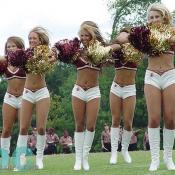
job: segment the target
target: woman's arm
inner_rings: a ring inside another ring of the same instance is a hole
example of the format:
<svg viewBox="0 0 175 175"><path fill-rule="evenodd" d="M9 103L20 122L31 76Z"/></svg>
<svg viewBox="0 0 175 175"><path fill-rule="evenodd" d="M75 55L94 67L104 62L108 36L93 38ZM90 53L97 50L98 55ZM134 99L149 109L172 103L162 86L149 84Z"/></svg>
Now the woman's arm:
<svg viewBox="0 0 175 175"><path fill-rule="evenodd" d="M114 41L114 43L121 43L119 44L129 43L128 36L129 38L129 33L125 32L121 32L116 38Z"/></svg>

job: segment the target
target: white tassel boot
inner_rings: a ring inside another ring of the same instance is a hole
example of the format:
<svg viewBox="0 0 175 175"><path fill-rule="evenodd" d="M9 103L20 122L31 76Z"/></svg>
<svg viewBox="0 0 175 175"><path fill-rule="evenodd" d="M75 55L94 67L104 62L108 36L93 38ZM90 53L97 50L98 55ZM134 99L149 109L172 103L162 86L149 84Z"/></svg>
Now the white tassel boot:
<svg viewBox="0 0 175 175"><path fill-rule="evenodd" d="M84 136L86 134L83 132L76 132L74 133L75 149L75 161L74 170L81 170L82 161L83 153Z"/></svg>
<svg viewBox="0 0 175 175"><path fill-rule="evenodd" d="M156 171L158 169L160 162L159 158L160 156L159 157L160 147L160 128L148 128L148 134L150 146L151 156L151 164L149 170L150 171Z"/></svg>
<svg viewBox="0 0 175 175"><path fill-rule="evenodd" d="M37 134L37 142L36 146L37 150L36 159L36 168L39 169L43 169L44 165L43 164L43 157L44 151L46 140L46 136L45 135L41 135Z"/></svg>
<svg viewBox="0 0 175 175"><path fill-rule="evenodd" d="M27 143L28 135L20 135L19 133L17 144L16 153L15 166L14 171L19 171L23 170L23 169L26 164L26 159L25 155L26 157Z"/></svg>
<svg viewBox="0 0 175 175"><path fill-rule="evenodd" d="M9 160L10 146L10 141L11 137L7 137L9 138L1 138L1 147L2 161L2 169L8 169L9 165Z"/></svg>
<svg viewBox="0 0 175 175"><path fill-rule="evenodd" d="M132 131L128 131L124 129L123 131L122 140L122 154L124 159L126 163L131 163L132 161L132 160L129 154L128 149L132 134Z"/></svg>
<svg viewBox="0 0 175 175"><path fill-rule="evenodd" d="M119 128L115 128L111 127L111 151L110 164L116 164L117 162L117 152L118 148L119 134L120 129Z"/></svg>
<svg viewBox="0 0 175 175"><path fill-rule="evenodd" d="M165 128L163 130L163 145L164 151L163 156L164 162L166 165L168 170L175 170L175 166L172 158L172 153L174 142L174 130L170 130Z"/></svg>
<svg viewBox="0 0 175 175"><path fill-rule="evenodd" d="M90 169L88 161L88 156L93 142L94 138L95 131L91 132L87 130L86 129L84 142L83 149L83 168L86 172L87 171Z"/></svg>

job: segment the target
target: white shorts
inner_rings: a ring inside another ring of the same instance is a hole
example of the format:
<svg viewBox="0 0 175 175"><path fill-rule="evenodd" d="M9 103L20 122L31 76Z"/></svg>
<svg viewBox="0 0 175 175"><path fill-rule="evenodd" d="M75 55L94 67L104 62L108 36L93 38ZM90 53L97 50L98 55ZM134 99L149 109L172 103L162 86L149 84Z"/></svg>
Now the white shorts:
<svg viewBox="0 0 175 175"><path fill-rule="evenodd" d="M28 89L24 88L22 99L24 99L32 103L35 103L42 99L47 98L51 97L50 96L49 92L47 88L48 87L43 87L45 88L42 88L34 92Z"/></svg>
<svg viewBox="0 0 175 175"><path fill-rule="evenodd" d="M72 92L72 96L74 96L86 102L90 101L91 100L96 98L100 98L101 96L99 86L94 87L87 90L85 90L81 87L75 84L73 89Z"/></svg>
<svg viewBox="0 0 175 175"><path fill-rule="evenodd" d="M22 95L18 97L15 96L7 92L6 93L4 97L4 103L5 103L17 109L19 109L21 107Z"/></svg>
<svg viewBox="0 0 175 175"><path fill-rule="evenodd" d="M146 69L145 77L145 81L144 79L145 84L149 84L153 86L163 90L169 86L173 84L175 84L175 69L171 69L171 70L165 72L161 75L160 75L157 73L153 71L147 70Z"/></svg>
<svg viewBox="0 0 175 175"><path fill-rule="evenodd" d="M110 92L112 92L112 93L120 98L124 99L131 96L136 96L136 88L135 84L131 85L129 85L122 87L116 83L114 81L111 86L111 88Z"/></svg>

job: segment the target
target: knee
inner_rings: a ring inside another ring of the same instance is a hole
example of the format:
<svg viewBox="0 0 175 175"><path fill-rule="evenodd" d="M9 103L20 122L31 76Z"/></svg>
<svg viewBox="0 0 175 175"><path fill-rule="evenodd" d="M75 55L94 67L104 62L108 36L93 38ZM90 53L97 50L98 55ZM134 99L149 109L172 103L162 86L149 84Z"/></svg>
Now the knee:
<svg viewBox="0 0 175 175"><path fill-rule="evenodd" d="M132 122L128 121L126 121L125 120L124 125L125 130L130 131L132 130Z"/></svg>
<svg viewBox="0 0 175 175"><path fill-rule="evenodd" d="M169 120L164 122L165 124L164 123L165 127L165 128L170 129L174 129L174 120L173 119L169 119Z"/></svg>
<svg viewBox="0 0 175 175"><path fill-rule="evenodd" d="M148 124L150 128L157 128L161 125L160 124L159 120L154 119L150 119L152 120L149 120L149 124Z"/></svg>
<svg viewBox="0 0 175 175"><path fill-rule="evenodd" d="M130 125L124 124L124 129L128 131L131 131L132 130L132 126Z"/></svg>
<svg viewBox="0 0 175 175"><path fill-rule="evenodd" d="M79 132L83 132L85 127L83 122L77 122L76 125L76 131Z"/></svg>
<svg viewBox="0 0 175 175"><path fill-rule="evenodd" d="M20 134L23 135L27 135L28 131L28 129L23 127L21 127L20 130Z"/></svg>
<svg viewBox="0 0 175 175"><path fill-rule="evenodd" d="M95 130L95 126L88 127L87 125L86 129L91 132L93 132Z"/></svg>
<svg viewBox="0 0 175 175"><path fill-rule="evenodd" d="M2 137L6 137L5 138L10 136L11 134L11 129L9 128L4 128L2 132Z"/></svg>
<svg viewBox="0 0 175 175"><path fill-rule="evenodd" d="M38 127L40 128L37 128L37 131L39 135L45 135L45 131L46 129L42 127Z"/></svg>
<svg viewBox="0 0 175 175"><path fill-rule="evenodd" d="M113 119L112 122L112 127L116 127L115 128L119 127L120 123L120 121L118 120Z"/></svg>

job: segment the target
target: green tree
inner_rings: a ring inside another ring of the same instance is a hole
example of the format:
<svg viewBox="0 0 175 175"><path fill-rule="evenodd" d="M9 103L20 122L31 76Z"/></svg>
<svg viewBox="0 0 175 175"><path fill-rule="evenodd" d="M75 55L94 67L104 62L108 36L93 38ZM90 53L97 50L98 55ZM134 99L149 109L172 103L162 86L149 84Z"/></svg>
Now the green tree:
<svg viewBox="0 0 175 175"><path fill-rule="evenodd" d="M112 14L113 20L112 28L111 39L113 39L123 26L131 26L140 24L146 22L146 11L149 5L152 3L156 2L160 2L160 0L109 0L108 5L109 12Z"/></svg>

